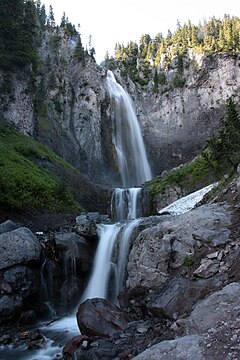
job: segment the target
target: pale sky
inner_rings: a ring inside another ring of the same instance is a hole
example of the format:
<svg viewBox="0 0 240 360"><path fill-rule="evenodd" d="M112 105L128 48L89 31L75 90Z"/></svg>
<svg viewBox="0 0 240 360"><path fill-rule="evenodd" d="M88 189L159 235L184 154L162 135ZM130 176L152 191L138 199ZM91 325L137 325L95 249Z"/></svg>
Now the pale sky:
<svg viewBox="0 0 240 360"><path fill-rule="evenodd" d="M130 40L138 42L142 34L148 34L153 38L157 33L161 32L165 36L169 28L174 33L178 19L182 25L189 20L196 25L204 19L214 16L222 19L225 14L234 15L240 17L240 1L238 0L148 0L79 0L42 0L42 4L46 4L46 13L48 14L50 3L52 6L56 22L60 25L60 20L64 10L69 19L77 27L80 23L80 33L84 48L88 44L89 36L92 35L92 45L95 49L96 53L95 57L98 63L104 59L107 50L111 56L114 52L115 43L127 44Z"/></svg>

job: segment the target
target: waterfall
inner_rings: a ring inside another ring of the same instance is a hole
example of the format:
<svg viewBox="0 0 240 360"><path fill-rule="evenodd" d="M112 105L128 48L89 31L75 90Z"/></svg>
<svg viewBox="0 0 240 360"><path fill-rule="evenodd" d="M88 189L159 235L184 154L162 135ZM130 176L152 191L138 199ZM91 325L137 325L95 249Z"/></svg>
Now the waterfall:
<svg viewBox="0 0 240 360"><path fill-rule="evenodd" d="M137 218L140 210L139 209L138 203L139 197L141 190L141 188L132 188L126 189L120 188L116 188L113 193L112 195L111 202L111 211L112 217L115 221L132 220Z"/></svg>
<svg viewBox="0 0 240 360"><path fill-rule="evenodd" d="M113 144L114 144L117 156L119 172L121 177L123 187L130 187L142 184L152 178L150 167L147 158L144 144L137 117L135 113L131 98L121 85L117 83L112 72L108 70L107 77L107 82L109 93L111 98L113 129Z"/></svg>
<svg viewBox="0 0 240 360"><path fill-rule="evenodd" d="M98 226L100 240L96 253L92 273L88 285L82 297L81 302L89 298L99 297L102 298L106 298L107 296L108 281L109 279L111 268L111 263L112 251L120 228L116 225L102 225L102 224Z"/></svg>
<svg viewBox="0 0 240 360"><path fill-rule="evenodd" d="M117 154L118 166L123 188L116 188L113 192L111 202L111 207L112 217L117 223L113 225L98 225L99 242L94 261L92 273L86 289L82 297L81 302L89 298L99 297L104 298L108 298L109 282L114 277L111 298L116 301L118 293L123 289L125 280L125 272L128 256L131 237L134 229L138 226L140 213L139 198L141 192L141 188L131 186L140 185L151 179L151 171L148 162L142 136L136 115L130 98L121 85L117 83L112 72L108 70L107 77L107 84L111 99L113 128L113 143ZM118 249L117 258L113 262L113 255L114 249Z"/></svg>

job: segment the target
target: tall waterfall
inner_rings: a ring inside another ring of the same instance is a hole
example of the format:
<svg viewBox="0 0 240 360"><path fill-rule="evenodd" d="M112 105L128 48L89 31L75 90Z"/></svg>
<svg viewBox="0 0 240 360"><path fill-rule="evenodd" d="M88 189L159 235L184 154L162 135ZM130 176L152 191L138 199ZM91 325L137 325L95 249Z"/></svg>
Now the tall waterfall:
<svg viewBox="0 0 240 360"><path fill-rule="evenodd" d="M123 187L130 187L142 184L152 178L150 167L147 158L144 144L139 125L134 109L131 98L121 85L116 82L114 75L111 71L108 71L107 76L107 83L110 96L111 97L113 129L113 142L116 152L118 161L119 173L120 173Z"/></svg>
<svg viewBox="0 0 240 360"><path fill-rule="evenodd" d="M82 297L81 302L89 298L100 297L104 298L108 297L109 280L114 278L111 290L112 291L111 298L116 301L117 295L123 288L125 279L125 272L131 238L133 231L140 221L137 218L141 215L139 211L139 195L141 192L141 188L131 187L142 184L146 181L151 179L151 171L148 162L142 136L136 115L130 98L121 85L117 83L112 72L108 70L107 79L108 87L112 102L113 136L113 142L116 150L119 170L121 177L123 188L116 188L113 193L111 203L112 218L119 223L112 225L98 225L99 242L94 261L92 273L87 287ZM117 259L112 260L114 248L118 251Z"/></svg>

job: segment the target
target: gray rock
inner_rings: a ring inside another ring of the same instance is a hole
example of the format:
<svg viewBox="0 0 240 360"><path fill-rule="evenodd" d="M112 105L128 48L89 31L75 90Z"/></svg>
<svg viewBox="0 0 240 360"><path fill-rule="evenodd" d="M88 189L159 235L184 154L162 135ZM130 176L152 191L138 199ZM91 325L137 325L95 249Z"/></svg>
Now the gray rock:
<svg viewBox="0 0 240 360"><path fill-rule="evenodd" d="M32 270L25 266L16 266L18 267L11 268L4 273L4 280L10 285L14 292L21 296L23 298L25 298L37 292L39 287L39 276L37 272Z"/></svg>
<svg viewBox="0 0 240 360"><path fill-rule="evenodd" d="M87 241L83 236L81 236L74 232L67 232L63 233L59 233L55 234L55 241L57 245L61 245L63 249L62 251L64 259L65 266L73 273L74 269L70 269L75 263L75 271L81 272L85 272L89 270L92 264L93 258L93 250L91 242Z"/></svg>
<svg viewBox="0 0 240 360"><path fill-rule="evenodd" d="M133 358L135 360L185 360L205 360L204 351L201 345L202 337L197 335L193 335L191 336L185 336L174 340L170 340L164 341L151 347Z"/></svg>
<svg viewBox="0 0 240 360"><path fill-rule="evenodd" d="M4 323L4 322L16 319L19 316L22 309L22 301L21 297L6 295L0 297L0 324Z"/></svg>
<svg viewBox="0 0 240 360"><path fill-rule="evenodd" d="M17 229L19 226L17 224L10 220L8 220L0 224L0 235L7 232Z"/></svg>
<svg viewBox="0 0 240 360"><path fill-rule="evenodd" d="M219 270L220 266L220 262L216 260L204 259L202 259L201 264L194 272L193 275L203 278L207 278L212 276L216 274Z"/></svg>
<svg viewBox="0 0 240 360"><path fill-rule="evenodd" d="M76 218L76 223L75 230L77 234L84 237L89 238L93 237L97 235L97 222L94 220L92 220L88 219L87 215L81 215Z"/></svg>
<svg viewBox="0 0 240 360"><path fill-rule="evenodd" d="M171 270L182 266L186 257L194 257L199 251L199 243L208 246L214 247L218 245L226 244L229 240L230 232L229 227L231 219L231 214L225 207L214 204L209 204L197 208L184 214L176 216L159 216L159 221L157 225L151 226L141 232L135 240L129 255L128 272L127 286L131 289L140 285L150 289L161 289L169 277ZM213 273L217 272L214 266Z"/></svg>
<svg viewBox="0 0 240 360"><path fill-rule="evenodd" d="M36 261L40 259L41 247L37 239L34 235L29 229L23 227L0 235L0 270L19 264L24 263L24 264L32 261Z"/></svg>
<svg viewBox="0 0 240 360"><path fill-rule="evenodd" d="M171 250L171 245L169 237L164 236L159 226L155 226L142 231L135 240L129 256L129 260L127 268L128 272L127 287L130 288L138 287L140 285L147 288L161 288L168 278L168 264L170 260Z"/></svg>
<svg viewBox="0 0 240 360"><path fill-rule="evenodd" d="M231 283L223 288L223 289L214 293L198 303L194 309L189 317L186 325L186 329L188 333L201 333L206 332L210 328L214 328L219 322L223 321L227 321L235 318L239 316L240 308L240 283Z"/></svg>
<svg viewBox="0 0 240 360"><path fill-rule="evenodd" d="M184 278L178 278L172 280L168 282L165 290L159 294L154 293L149 295L150 299L146 305L148 310L155 315L168 318L175 319L185 314L189 314L192 310L193 307L197 302L199 300L214 290L219 289L222 283L220 279L215 278L195 281Z"/></svg>

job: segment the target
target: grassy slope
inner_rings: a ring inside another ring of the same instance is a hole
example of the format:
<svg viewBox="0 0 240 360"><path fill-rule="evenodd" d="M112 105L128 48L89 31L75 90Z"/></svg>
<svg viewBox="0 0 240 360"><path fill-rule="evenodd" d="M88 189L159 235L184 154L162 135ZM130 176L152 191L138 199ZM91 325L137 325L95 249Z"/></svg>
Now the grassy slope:
<svg viewBox="0 0 240 360"><path fill-rule="evenodd" d="M55 154L46 146L37 142L29 137L19 133L0 125L0 205L6 207L14 209L45 209L61 211L82 211L83 209L80 203L75 200L68 186L61 176L57 175L55 169L62 169L61 173L66 175L67 173L73 176L80 176L79 172L74 168Z"/></svg>
<svg viewBox="0 0 240 360"><path fill-rule="evenodd" d="M218 162L214 161L209 162L205 157L201 154L189 163L183 165L176 169L171 171L163 176L159 176L155 178L146 184L151 201L153 210L156 211L155 206L158 197L163 198L167 197L167 190L172 187L176 187L180 189L182 196L184 196L201 188L217 181L225 180L224 179L223 175L227 173L231 175L234 171L230 163L228 167L222 167Z"/></svg>

